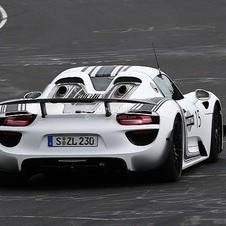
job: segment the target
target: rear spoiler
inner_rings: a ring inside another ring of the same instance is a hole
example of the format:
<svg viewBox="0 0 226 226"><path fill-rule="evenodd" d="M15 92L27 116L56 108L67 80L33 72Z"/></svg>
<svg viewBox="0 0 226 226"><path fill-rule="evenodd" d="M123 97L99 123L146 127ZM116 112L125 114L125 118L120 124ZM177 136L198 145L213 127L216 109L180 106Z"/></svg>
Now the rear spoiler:
<svg viewBox="0 0 226 226"><path fill-rule="evenodd" d="M0 102L0 106L5 105L27 104L40 104L41 114L43 119L47 115L46 104L47 103L85 103L102 102L104 103L106 114L105 112L106 117L110 117L111 115L110 103L122 103L141 104L148 104L155 105L157 104L153 101L149 100L138 100L120 99L116 99L98 98L94 98L90 99L84 98L70 98L65 99L61 98L56 98L52 99L19 99L6 101Z"/></svg>

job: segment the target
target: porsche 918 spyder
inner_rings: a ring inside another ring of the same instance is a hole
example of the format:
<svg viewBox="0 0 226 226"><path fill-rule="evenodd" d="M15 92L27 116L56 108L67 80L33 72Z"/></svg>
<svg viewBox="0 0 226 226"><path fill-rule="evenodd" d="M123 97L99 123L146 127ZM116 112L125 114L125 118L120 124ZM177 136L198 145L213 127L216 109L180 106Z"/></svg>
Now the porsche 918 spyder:
<svg viewBox="0 0 226 226"><path fill-rule="evenodd" d="M214 94L206 90L198 89L193 92L183 95L176 85L167 74L155 68L140 66L128 66L117 65L113 66L89 66L73 68L62 72L47 86L43 92L31 92L25 95L23 99L0 102L0 170L6 172L21 172L31 175L44 172L96 170L111 172L142 172L147 174L155 170L164 179L170 181L176 181L180 179L183 170L205 160L216 163L223 148L223 119L221 102Z"/></svg>

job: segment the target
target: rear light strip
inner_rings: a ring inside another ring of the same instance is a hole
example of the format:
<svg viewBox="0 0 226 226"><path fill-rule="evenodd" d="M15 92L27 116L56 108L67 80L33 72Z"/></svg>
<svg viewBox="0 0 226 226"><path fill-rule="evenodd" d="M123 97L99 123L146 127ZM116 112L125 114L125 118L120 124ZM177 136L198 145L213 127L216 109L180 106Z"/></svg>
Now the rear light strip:
<svg viewBox="0 0 226 226"><path fill-rule="evenodd" d="M33 122L36 117L36 115L20 115L18 116L9 116L5 118L2 124L4 126L20 127L24 127L29 125Z"/></svg>
<svg viewBox="0 0 226 226"><path fill-rule="evenodd" d="M159 124L160 120L158 115L140 114L118 114L116 118L117 122L122 125L138 125L155 124Z"/></svg>

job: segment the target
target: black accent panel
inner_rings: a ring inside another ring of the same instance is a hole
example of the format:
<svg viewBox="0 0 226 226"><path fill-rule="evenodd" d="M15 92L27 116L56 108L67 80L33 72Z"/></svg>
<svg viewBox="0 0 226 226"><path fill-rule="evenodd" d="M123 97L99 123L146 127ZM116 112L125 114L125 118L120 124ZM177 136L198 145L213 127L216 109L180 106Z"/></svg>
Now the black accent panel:
<svg viewBox="0 0 226 226"><path fill-rule="evenodd" d="M5 131L1 131L0 134L0 142L3 146L8 147L14 147L19 144L20 140L21 140L22 134L18 132Z"/></svg>
<svg viewBox="0 0 226 226"><path fill-rule="evenodd" d="M202 142L203 141L198 141L198 144L201 157L202 156L207 156L207 153L205 148Z"/></svg>
<svg viewBox="0 0 226 226"><path fill-rule="evenodd" d="M114 85L118 83L126 82L130 82L141 83L142 82L139 78L133 77L121 77L117 78L114 82Z"/></svg>
<svg viewBox="0 0 226 226"><path fill-rule="evenodd" d="M5 118L7 117L0 117L0 126L3 126L5 121Z"/></svg>
<svg viewBox="0 0 226 226"><path fill-rule="evenodd" d="M206 101L202 103L205 108L208 109L209 107L209 103L210 102Z"/></svg>
<svg viewBox="0 0 226 226"><path fill-rule="evenodd" d="M152 129L150 130L139 130L126 132L126 136L131 143L138 146L143 146L151 144L156 138L158 134L159 129Z"/></svg>
<svg viewBox="0 0 226 226"><path fill-rule="evenodd" d="M68 78L63 78L56 81L55 84L66 83L79 83L84 84L84 82L81 78L75 77L66 77Z"/></svg>
<svg viewBox="0 0 226 226"><path fill-rule="evenodd" d="M28 159L23 161L22 166L22 171L25 172L30 172L32 171L36 173L43 172L75 172L82 173L86 172L90 173L97 172L125 172L127 171L127 167L125 161L121 159L115 158L41 158L39 159Z"/></svg>

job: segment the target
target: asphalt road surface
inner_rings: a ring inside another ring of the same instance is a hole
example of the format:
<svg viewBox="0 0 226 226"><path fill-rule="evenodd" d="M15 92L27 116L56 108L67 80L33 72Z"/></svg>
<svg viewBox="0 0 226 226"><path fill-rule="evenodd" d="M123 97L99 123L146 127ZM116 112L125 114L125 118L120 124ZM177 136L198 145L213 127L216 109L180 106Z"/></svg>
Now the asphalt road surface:
<svg viewBox="0 0 226 226"><path fill-rule="evenodd" d="M192 0L188 1L174 0L63 0L0 0L0 100L22 97L26 93L33 90L41 90L58 74L63 70L71 67L85 65L98 65L121 64L156 66L151 43L155 43L157 53L162 70L169 74L178 84L184 93L200 88L208 89L220 97L224 108L226 104L226 63L226 28L225 24L226 14L226 0ZM226 225L226 156L224 150L218 163L214 164L201 164L185 171L181 181L174 183L162 183L154 181L145 182L140 180L126 177L87 176L78 178L71 176L46 178L40 175L32 179L28 187L13 186L0 188L0 225L64 225L99 226L106 225L119 226L124 225L139 226L212 225ZM223 111L226 116L225 107Z"/></svg>

